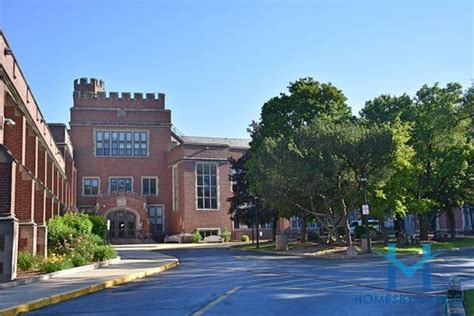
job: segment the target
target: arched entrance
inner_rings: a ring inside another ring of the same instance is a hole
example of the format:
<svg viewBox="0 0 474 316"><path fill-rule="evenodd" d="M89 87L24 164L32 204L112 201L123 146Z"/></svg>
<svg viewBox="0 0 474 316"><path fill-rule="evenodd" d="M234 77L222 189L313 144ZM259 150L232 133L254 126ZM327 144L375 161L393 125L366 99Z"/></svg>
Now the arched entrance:
<svg viewBox="0 0 474 316"><path fill-rule="evenodd" d="M119 210L111 212L107 215L107 219L110 220L110 224L109 239L125 239L136 238L137 234L137 216L133 213L129 211L125 210Z"/></svg>

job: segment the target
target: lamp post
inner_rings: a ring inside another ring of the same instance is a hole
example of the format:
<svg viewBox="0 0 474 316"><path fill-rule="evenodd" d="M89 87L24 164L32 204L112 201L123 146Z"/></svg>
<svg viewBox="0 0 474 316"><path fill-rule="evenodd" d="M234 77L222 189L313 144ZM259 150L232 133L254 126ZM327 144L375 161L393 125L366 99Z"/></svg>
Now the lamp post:
<svg viewBox="0 0 474 316"><path fill-rule="evenodd" d="M371 253L371 243L370 239L369 222L369 207L367 199L367 177L364 176L359 178L359 182L363 183L364 193L364 205L362 205L362 215L365 215L366 237L367 245L367 253Z"/></svg>

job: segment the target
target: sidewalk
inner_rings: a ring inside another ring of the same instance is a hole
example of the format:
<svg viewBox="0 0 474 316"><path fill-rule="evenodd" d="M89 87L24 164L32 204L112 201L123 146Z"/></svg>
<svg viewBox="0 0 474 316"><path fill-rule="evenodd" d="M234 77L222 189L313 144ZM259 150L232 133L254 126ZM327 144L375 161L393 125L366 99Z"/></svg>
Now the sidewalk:
<svg viewBox="0 0 474 316"><path fill-rule="evenodd" d="M178 259L138 247L128 247L124 245L116 247L122 259L116 264L110 265L104 268L57 277L36 283L28 284L11 288L0 289L0 315L15 315L21 312L26 312L98 291L134 280L165 271L178 265Z"/></svg>

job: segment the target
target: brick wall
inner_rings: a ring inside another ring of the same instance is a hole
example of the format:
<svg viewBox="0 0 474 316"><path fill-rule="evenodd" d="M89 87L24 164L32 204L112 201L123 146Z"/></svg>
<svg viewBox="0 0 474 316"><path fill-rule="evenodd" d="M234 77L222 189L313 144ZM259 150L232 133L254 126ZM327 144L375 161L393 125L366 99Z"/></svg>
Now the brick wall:
<svg viewBox="0 0 474 316"><path fill-rule="evenodd" d="M14 210L14 198L12 201L12 197L15 194L12 194L12 190L14 190L15 185L14 178L15 174L12 170L12 162L0 162L0 214L6 215L7 214L11 214ZM15 164L13 162L13 168L15 168Z"/></svg>
<svg viewBox="0 0 474 316"><path fill-rule="evenodd" d="M132 177L133 192L141 194L142 177L158 177L158 196L146 196L146 204L160 204L165 206L165 219L171 208L170 202L171 186L170 171L167 166L167 153L171 145L171 111L164 109L164 95L147 94L144 98L139 98L144 94L135 94L133 98L129 93L122 93L121 97L113 93L108 95L102 94L104 83L99 80L80 80L75 82L74 105L71 111L71 139L74 149L74 158L77 169L76 193L78 206L94 207L98 199L94 197L83 196L83 177L100 177L100 194L107 194L109 190L109 177ZM146 131L148 135L148 146L149 156L141 157L95 156L95 149L94 136L96 131L106 131ZM96 96L87 93L96 91Z"/></svg>
<svg viewBox="0 0 474 316"><path fill-rule="evenodd" d="M15 208L15 212L19 220L28 221L33 220L34 198L34 188L35 184L31 177L21 168L23 167L18 167L16 175L16 185Z"/></svg>

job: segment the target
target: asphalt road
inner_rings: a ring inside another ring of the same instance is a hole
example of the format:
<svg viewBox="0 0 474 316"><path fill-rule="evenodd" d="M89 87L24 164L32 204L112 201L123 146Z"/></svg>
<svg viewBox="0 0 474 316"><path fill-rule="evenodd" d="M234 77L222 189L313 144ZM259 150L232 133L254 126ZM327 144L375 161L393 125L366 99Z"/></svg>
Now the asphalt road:
<svg viewBox="0 0 474 316"><path fill-rule="evenodd" d="M458 274L472 277L474 273L474 250L469 250L446 253L431 264L430 290L423 290L422 271L409 278L398 270L396 274L396 288L388 291L388 261L384 258L345 260L304 259L293 257L244 252L226 249L169 250L164 253L180 258L181 266L159 275L110 289L35 311L30 315L365 315L441 315L449 275ZM417 262L421 257L408 257L402 261L409 266Z"/></svg>

